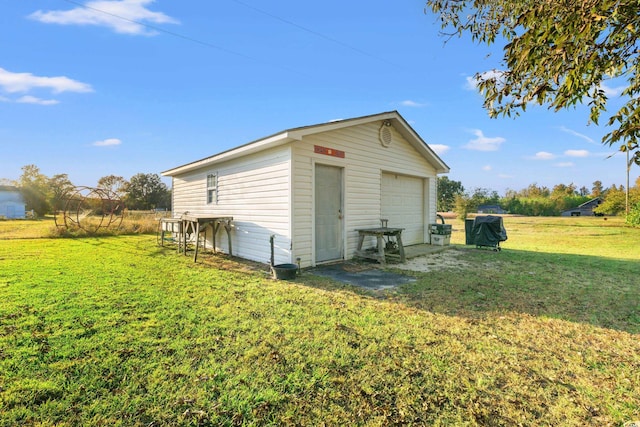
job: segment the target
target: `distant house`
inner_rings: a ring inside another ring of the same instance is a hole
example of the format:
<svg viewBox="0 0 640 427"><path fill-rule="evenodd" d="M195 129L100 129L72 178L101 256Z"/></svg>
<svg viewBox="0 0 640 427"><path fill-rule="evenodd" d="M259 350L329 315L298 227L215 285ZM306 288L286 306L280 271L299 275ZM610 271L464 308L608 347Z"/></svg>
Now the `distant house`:
<svg viewBox="0 0 640 427"><path fill-rule="evenodd" d="M0 185L0 217L12 219L25 219L25 203L21 193L16 186L12 186Z"/></svg>
<svg viewBox="0 0 640 427"><path fill-rule="evenodd" d="M488 204L486 205L482 205L478 206L477 213L482 214L506 214L507 212L498 205L494 204Z"/></svg>
<svg viewBox="0 0 640 427"><path fill-rule="evenodd" d="M562 212L561 216L599 216L599 214L594 213L593 209L600 205L604 201L599 197L597 197L584 203L572 209L566 210Z"/></svg>
<svg viewBox="0 0 640 427"><path fill-rule="evenodd" d="M269 260L269 240L271 235L276 235L275 263L294 263L298 257L302 267L353 257L359 243L358 228L380 227L382 219L388 219L388 227L403 227L402 239L405 246L430 242L429 224L436 222L436 185L438 173L449 173L449 168L397 111L378 114L290 129L210 157L165 171L162 175L173 177L172 203L174 216L188 211L190 215L217 217L233 217L233 228L230 233L234 255L262 262ZM225 238L215 240L222 251L228 251Z"/></svg>

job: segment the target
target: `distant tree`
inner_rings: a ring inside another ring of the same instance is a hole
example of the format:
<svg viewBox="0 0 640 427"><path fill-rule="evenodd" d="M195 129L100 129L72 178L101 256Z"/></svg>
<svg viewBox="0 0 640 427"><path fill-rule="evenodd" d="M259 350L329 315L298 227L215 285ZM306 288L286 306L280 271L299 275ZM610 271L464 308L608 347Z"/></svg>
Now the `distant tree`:
<svg viewBox="0 0 640 427"><path fill-rule="evenodd" d="M455 206L454 210L457 214L458 218L462 219L466 218L467 214L477 212L479 206L485 204L500 204L500 198L497 192L486 188L475 188L472 194L465 193L457 194L455 197Z"/></svg>
<svg viewBox="0 0 640 427"><path fill-rule="evenodd" d="M475 210L471 204L471 200L469 196L465 194L455 194L455 204L454 209L459 219L466 219L468 214L477 211L477 205Z"/></svg>
<svg viewBox="0 0 640 427"><path fill-rule="evenodd" d="M473 193L471 194L471 198L472 202L476 209L479 205L495 204L499 204L500 200L500 197L496 191L485 188L475 188Z"/></svg>
<svg viewBox="0 0 640 427"><path fill-rule="evenodd" d="M557 184L550 191L547 187L539 186L535 183L520 191L508 190L505 197L500 202L501 206L509 212L515 214L534 216L554 216L559 215L565 210L576 207L585 202L589 199L586 194L590 191L584 187L577 191L575 184Z"/></svg>
<svg viewBox="0 0 640 427"><path fill-rule="evenodd" d="M102 189L107 190L117 195L117 196L122 197L125 195L127 186L129 184L126 179L121 176L112 175L108 175L100 178L97 183L97 187Z"/></svg>
<svg viewBox="0 0 640 427"><path fill-rule="evenodd" d="M131 177L126 188L125 202L128 209L143 210L158 208L169 208L170 192L165 184L161 180L160 176L156 174L149 174L139 173Z"/></svg>
<svg viewBox="0 0 640 427"><path fill-rule="evenodd" d="M539 186L535 183L529 185L526 189L521 190L517 195L521 197L532 198L537 198L541 197L544 198L549 197L551 193L549 189L543 186Z"/></svg>
<svg viewBox="0 0 640 427"><path fill-rule="evenodd" d="M441 212L447 212L453 209L455 205L455 201L456 195L464 194L464 188L461 182L459 181L450 180L446 175L442 177L438 177L437 184L437 192L438 196L437 205L437 210Z"/></svg>
<svg viewBox="0 0 640 427"><path fill-rule="evenodd" d="M69 179L67 174L58 174L48 179L48 198L49 206L55 211L64 209L63 202L66 195L76 187L73 184Z"/></svg>
<svg viewBox="0 0 640 427"><path fill-rule="evenodd" d="M516 190L510 189L506 189L505 194L505 198L509 198L507 199L518 197L518 193Z"/></svg>
<svg viewBox="0 0 640 427"><path fill-rule="evenodd" d="M598 180L597 180L593 182L592 190L591 191L591 196L594 198L599 197L603 194L603 190L604 191L602 182Z"/></svg>
<svg viewBox="0 0 640 427"><path fill-rule="evenodd" d="M551 191L550 197L553 199L556 198L563 198L567 196L572 196L576 195L576 186L572 183L568 185L563 184L559 184L555 185Z"/></svg>
<svg viewBox="0 0 640 427"><path fill-rule="evenodd" d="M25 201L27 210L33 210L37 215L42 216L50 211L50 207L48 199L48 179L40 170L36 165L31 164L21 167L22 173L18 180L17 184Z"/></svg>
<svg viewBox="0 0 640 427"><path fill-rule="evenodd" d="M426 9L438 14L443 29L451 35L469 34L477 42L488 44L504 41L502 64L504 69L475 74L479 89L484 97L484 105L491 117L518 115L530 104L546 105L556 111L580 104L586 99L590 109L589 120L597 124L600 116L606 109L608 98L604 85L606 81L616 78L624 78L626 83L621 95L625 102L607 121L614 129L602 138L603 144L611 145L619 143L622 151L631 151L636 164L640 165L640 152L638 144L640 133L640 56L638 33L640 26L640 2L636 0L548 0L534 1L512 0L426 0Z"/></svg>
<svg viewBox="0 0 640 427"><path fill-rule="evenodd" d="M582 186L578 191L578 194L581 196L587 196L590 194L589 190L586 186Z"/></svg>
<svg viewBox="0 0 640 427"><path fill-rule="evenodd" d="M605 192L604 201L598 207L594 208L594 212L606 215L618 215L625 212L626 204L626 192L622 184L619 189L614 184Z"/></svg>

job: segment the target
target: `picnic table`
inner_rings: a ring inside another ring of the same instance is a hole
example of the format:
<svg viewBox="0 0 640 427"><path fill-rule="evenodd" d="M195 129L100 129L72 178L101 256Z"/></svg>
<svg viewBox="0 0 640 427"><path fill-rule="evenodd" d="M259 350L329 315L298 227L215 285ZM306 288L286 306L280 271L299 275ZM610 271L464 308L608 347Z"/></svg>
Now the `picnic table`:
<svg viewBox="0 0 640 427"><path fill-rule="evenodd" d="M358 257L374 259L384 265L386 262L386 251L387 241L384 239L391 237L395 239L400 260L403 264L406 260L404 249L401 236L403 228L394 228L383 226L380 227L357 229L359 236L358 245L355 254ZM377 250L373 252L362 249L363 243L366 236L372 236L376 238L377 244Z"/></svg>

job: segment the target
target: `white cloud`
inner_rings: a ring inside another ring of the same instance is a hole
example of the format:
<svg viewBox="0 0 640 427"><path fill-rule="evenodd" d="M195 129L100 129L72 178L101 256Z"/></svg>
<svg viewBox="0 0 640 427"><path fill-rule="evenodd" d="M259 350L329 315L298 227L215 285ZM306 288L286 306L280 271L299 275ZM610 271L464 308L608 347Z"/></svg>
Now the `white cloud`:
<svg viewBox="0 0 640 427"><path fill-rule="evenodd" d="M45 77L35 76L30 73L13 73L0 67L0 88L9 93L26 92L39 88L45 88L50 90L54 93L71 92L92 92L93 90L90 85L70 79L64 76L50 77Z"/></svg>
<svg viewBox="0 0 640 427"><path fill-rule="evenodd" d="M564 154L569 157L587 157L590 155L589 151L585 150L565 150Z"/></svg>
<svg viewBox="0 0 640 427"><path fill-rule="evenodd" d="M400 105L405 107L409 107L418 108L426 106L427 105L423 103L419 103L415 101L409 100L405 100L400 102Z"/></svg>
<svg viewBox="0 0 640 427"><path fill-rule="evenodd" d="M513 175L503 174L498 174L498 177L502 179L509 179L513 178Z"/></svg>
<svg viewBox="0 0 640 427"><path fill-rule="evenodd" d="M119 139L115 138L111 138L95 142L91 145L101 147L112 146L116 146L121 144L123 142Z"/></svg>
<svg viewBox="0 0 640 427"><path fill-rule="evenodd" d="M479 82L485 80L494 79L501 80L503 75L504 75L504 71L498 70L489 70L474 76L467 76L466 79L465 89L470 90L476 90Z"/></svg>
<svg viewBox="0 0 640 427"><path fill-rule="evenodd" d="M107 27L120 34L143 35L153 35L158 33L149 29L149 24L177 24L179 21L161 12L150 11L146 6L152 4L155 0L97 0L85 3L84 7L79 7L69 10L45 11L39 10L33 13L29 17L40 22L64 25L91 25Z"/></svg>
<svg viewBox="0 0 640 427"><path fill-rule="evenodd" d="M477 87L477 81L475 77L473 76L467 76L466 75L465 80L466 78L465 89L470 90L475 90Z"/></svg>
<svg viewBox="0 0 640 427"><path fill-rule="evenodd" d="M595 145L595 141L591 138L585 135L568 128L564 127L566 126L561 126L560 129L562 131L583 139L590 143L594 143Z"/></svg>
<svg viewBox="0 0 640 427"><path fill-rule="evenodd" d="M59 101L54 99L49 99L47 100L28 95L19 98L15 101L18 103L33 104L46 106L51 105L55 105L59 103Z"/></svg>
<svg viewBox="0 0 640 427"><path fill-rule="evenodd" d="M506 139L501 137L489 137L485 136L481 130L476 129L472 131L476 136L478 138L470 140L468 144L463 147L471 150L484 151L497 151L500 145L506 141Z"/></svg>
<svg viewBox="0 0 640 427"><path fill-rule="evenodd" d="M535 160L551 160L556 158L556 155L553 154L548 152L540 151L542 152L537 152L533 158Z"/></svg>
<svg viewBox="0 0 640 427"><path fill-rule="evenodd" d="M482 167L482 170L485 171L491 171L493 169L491 165L486 165Z"/></svg>
<svg viewBox="0 0 640 427"><path fill-rule="evenodd" d="M607 97L615 97L619 96L626 87L625 86L611 87L610 87L604 83L600 84L600 89L602 89Z"/></svg>
<svg viewBox="0 0 640 427"><path fill-rule="evenodd" d="M558 167L573 167L574 165L574 163L572 162L562 162L554 164L556 165L554 166Z"/></svg>
<svg viewBox="0 0 640 427"><path fill-rule="evenodd" d="M440 144L429 144L429 146L436 154L441 155L449 151L450 149L450 147L446 145Z"/></svg>

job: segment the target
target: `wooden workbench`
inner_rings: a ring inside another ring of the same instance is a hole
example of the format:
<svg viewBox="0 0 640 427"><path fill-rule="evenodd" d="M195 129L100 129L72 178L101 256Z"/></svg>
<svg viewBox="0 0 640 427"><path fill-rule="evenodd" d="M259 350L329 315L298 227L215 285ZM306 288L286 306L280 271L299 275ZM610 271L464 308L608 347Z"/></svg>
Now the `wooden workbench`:
<svg viewBox="0 0 640 427"><path fill-rule="evenodd" d="M401 262L404 263L406 260L404 249L401 236L403 228L376 227L378 228L356 229L359 234L359 240L355 255L359 257L375 259L382 264L386 264L386 255L385 251L386 245L385 236L392 237L396 240L397 248L399 252ZM363 244L366 236L372 236L376 238L377 242L377 251L373 252L367 251L362 249Z"/></svg>
<svg viewBox="0 0 640 427"><path fill-rule="evenodd" d="M183 252L186 256L187 252L187 234L195 234L195 241L194 262L196 262L198 253L200 233L204 233L204 241L206 246L206 229L211 226L213 233L212 239L213 243L213 250L216 251L216 235L220 227L223 226L227 234L228 240L229 255L232 255L232 242L230 233L231 229L231 223L234 217L216 217L189 215L186 214L179 217L182 224L181 230L182 232L178 250Z"/></svg>

